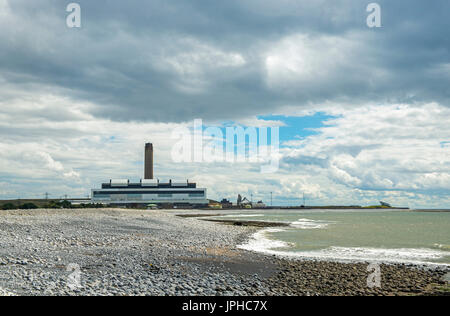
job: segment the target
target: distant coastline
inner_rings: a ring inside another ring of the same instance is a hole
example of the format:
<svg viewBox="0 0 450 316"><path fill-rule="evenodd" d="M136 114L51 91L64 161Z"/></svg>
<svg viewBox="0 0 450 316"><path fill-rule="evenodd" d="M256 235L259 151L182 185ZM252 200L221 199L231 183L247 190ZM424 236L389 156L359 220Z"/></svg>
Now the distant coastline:
<svg viewBox="0 0 450 316"><path fill-rule="evenodd" d="M102 205L94 205L90 203L88 198L80 199L82 198L61 198L57 199L53 198L45 199L12 199L0 200L0 209L21 209L23 205L31 205L30 209L41 208L87 208L91 207L98 208ZM218 202L211 200L216 205L220 205L220 207L214 207L210 206L202 209L209 210L247 210L251 209L256 210L268 210L272 209L285 210L312 210L316 209L320 210L327 209L337 209L374 210L378 210L382 209L389 210L409 210L409 207L390 207L381 205L363 206L358 205L340 206L336 205L314 206L262 206L264 207L254 206L250 208L231 206L222 205ZM60 205L63 202L67 202L67 207ZM160 209L173 209L170 207L160 207ZM109 206L103 205L103 207L107 207L114 208L114 206ZM416 210L419 211L429 211L427 210ZM450 211L450 210L442 210L445 211Z"/></svg>
<svg viewBox="0 0 450 316"><path fill-rule="evenodd" d="M410 210L410 207L394 207L372 206L365 206L367 207L359 206L304 206L306 207L300 206L267 206L265 207L255 207L247 209L245 208L239 208L233 207L227 208L223 207L220 209L225 210L268 210L272 209L281 210L312 210L316 209L320 210L327 209L336 209L343 210L347 209L364 210ZM218 210L214 208L210 208L210 209Z"/></svg>

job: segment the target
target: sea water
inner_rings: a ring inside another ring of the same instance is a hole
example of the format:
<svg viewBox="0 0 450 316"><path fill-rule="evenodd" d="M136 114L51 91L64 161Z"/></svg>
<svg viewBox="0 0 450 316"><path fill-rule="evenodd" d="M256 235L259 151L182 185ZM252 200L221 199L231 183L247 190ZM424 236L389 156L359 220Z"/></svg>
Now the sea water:
<svg viewBox="0 0 450 316"><path fill-rule="evenodd" d="M450 265L450 212L419 212L400 210L323 210L252 210L232 213L225 216L226 219L232 219L289 223L288 227L267 228L259 231L252 236L248 242L238 247L243 249L276 255L312 259L334 260L344 262L366 261L377 262L405 263L435 265Z"/></svg>

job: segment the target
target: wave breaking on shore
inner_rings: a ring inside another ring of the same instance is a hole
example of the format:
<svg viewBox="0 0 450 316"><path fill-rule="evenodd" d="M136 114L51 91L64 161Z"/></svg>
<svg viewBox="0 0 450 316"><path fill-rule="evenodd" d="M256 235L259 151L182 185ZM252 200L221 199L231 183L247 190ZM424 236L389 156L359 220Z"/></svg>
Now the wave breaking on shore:
<svg viewBox="0 0 450 316"><path fill-rule="evenodd" d="M292 227L303 229L321 229L325 228L331 224L331 222L324 221L314 220L303 218L296 220L289 225Z"/></svg>
<svg viewBox="0 0 450 316"><path fill-rule="evenodd" d="M343 262L372 262L421 265L434 266L450 266L450 264L434 262L430 260L438 260L450 255L441 249L415 248L394 248L390 249L384 248L356 247L348 247L334 246L323 249L306 251L288 250L294 246L292 243L270 238L269 234L285 231L287 229L277 228L266 228L253 234L247 242L236 247L240 249L288 258L312 260L319 260ZM325 228L328 224L310 220L300 220L291 224L291 227L306 229L320 229Z"/></svg>

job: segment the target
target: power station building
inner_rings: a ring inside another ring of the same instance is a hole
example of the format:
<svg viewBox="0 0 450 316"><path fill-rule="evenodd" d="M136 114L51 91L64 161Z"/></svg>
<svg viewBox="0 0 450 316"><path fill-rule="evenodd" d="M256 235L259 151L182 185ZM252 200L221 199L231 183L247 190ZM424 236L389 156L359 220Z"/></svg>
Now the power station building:
<svg viewBox="0 0 450 316"><path fill-rule="evenodd" d="M121 179L111 180L107 183L103 183L101 189L93 189L91 197L93 203L100 203L109 205L124 206L147 206L150 204L161 206L188 207L207 207L209 203L207 196L207 189L203 188L197 188L196 183L189 182L188 180L171 180L165 181L153 178L153 145L149 143L145 145L145 163L144 178L137 183L132 183L126 179Z"/></svg>

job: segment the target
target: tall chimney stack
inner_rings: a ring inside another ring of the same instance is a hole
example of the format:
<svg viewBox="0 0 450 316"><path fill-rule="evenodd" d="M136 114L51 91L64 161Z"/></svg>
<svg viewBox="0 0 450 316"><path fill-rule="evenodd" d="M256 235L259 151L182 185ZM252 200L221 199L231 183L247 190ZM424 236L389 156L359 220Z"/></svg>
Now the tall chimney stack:
<svg viewBox="0 0 450 316"><path fill-rule="evenodd" d="M146 143L145 148L145 166L144 179L153 179L153 147L152 143Z"/></svg>

